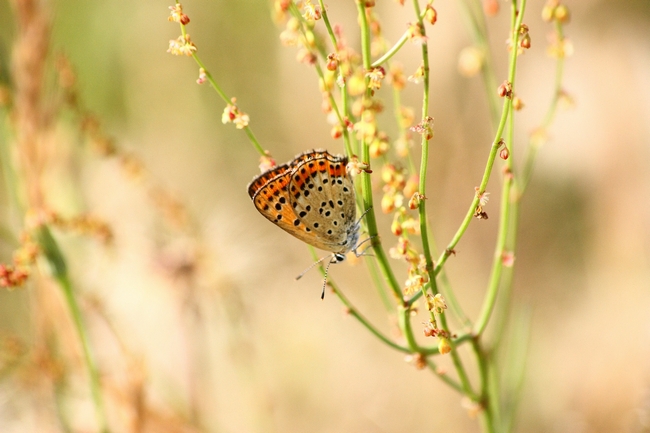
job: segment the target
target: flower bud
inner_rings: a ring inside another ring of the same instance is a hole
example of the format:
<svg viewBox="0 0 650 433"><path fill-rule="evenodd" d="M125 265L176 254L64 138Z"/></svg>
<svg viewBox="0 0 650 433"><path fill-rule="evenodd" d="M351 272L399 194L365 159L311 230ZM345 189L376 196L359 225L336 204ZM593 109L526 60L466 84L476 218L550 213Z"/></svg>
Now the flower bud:
<svg viewBox="0 0 650 433"><path fill-rule="evenodd" d="M436 23L437 19L437 12L435 8L430 4L428 4L425 13L425 20L431 24L432 25Z"/></svg>
<svg viewBox="0 0 650 433"><path fill-rule="evenodd" d="M498 87L498 96L503 98L504 97L511 98L512 96L512 84L506 80Z"/></svg>
<svg viewBox="0 0 650 433"><path fill-rule="evenodd" d="M333 139L337 139L341 137L343 134L343 127L339 124L333 126L330 132Z"/></svg>
<svg viewBox="0 0 650 433"><path fill-rule="evenodd" d="M408 207L412 210L418 209L420 203L422 198L422 195L418 193L420 192L415 192L409 200L408 205Z"/></svg>
<svg viewBox="0 0 650 433"><path fill-rule="evenodd" d="M483 0L483 10L486 16L491 17L495 16L499 11L499 4L497 0Z"/></svg>
<svg viewBox="0 0 650 433"><path fill-rule="evenodd" d="M415 174L410 176L406 182L405 187L404 185L403 193L405 197L411 197L416 193L418 192L419 184L419 176Z"/></svg>
<svg viewBox="0 0 650 433"><path fill-rule="evenodd" d="M450 352L451 352L452 348L451 344L448 339L444 337L439 337L438 347L440 354L446 354Z"/></svg>
<svg viewBox="0 0 650 433"><path fill-rule="evenodd" d="M387 193L382 197L381 204L382 211L385 213L389 213L393 211L395 208L395 204L394 195L390 193Z"/></svg>
<svg viewBox="0 0 650 433"><path fill-rule="evenodd" d="M338 67L339 61L338 56L334 53L330 53L327 58L327 62L326 66L329 71L335 71Z"/></svg>
<svg viewBox="0 0 650 433"><path fill-rule="evenodd" d="M556 6L550 2L543 7L542 12L542 20L546 22L551 22L554 16L554 13Z"/></svg>
<svg viewBox="0 0 650 433"><path fill-rule="evenodd" d="M558 22L563 23L567 23L570 19L570 14L568 9L565 5L561 4L555 8L554 13L553 11L553 16Z"/></svg>
<svg viewBox="0 0 650 433"><path fill-rule="evenodd" d="M396 214L394 219L391 225L391 232L396 236L400 236L403 232L403 230L397 214Z"/></svg>

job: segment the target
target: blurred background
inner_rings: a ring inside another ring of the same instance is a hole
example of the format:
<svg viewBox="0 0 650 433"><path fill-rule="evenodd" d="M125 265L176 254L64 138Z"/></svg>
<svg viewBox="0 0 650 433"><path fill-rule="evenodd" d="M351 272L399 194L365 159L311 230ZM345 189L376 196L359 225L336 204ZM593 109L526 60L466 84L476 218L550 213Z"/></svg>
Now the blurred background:
<svg viewBox="0 0 650 433"><path fill-rule="evenodd" d="M207 85L197 86L198 69L192 59L167 54L168 41L179 36L179 25L167 21L169 3L61 0L44 3L51 33L47 66L53 69L57 56L65 53L74 72L81 105L96 116L102 129L129 158L107 158L85 145L73 116L64 112L51 130L45 201L64 216L89 213L108 223L114 235L109 247L90 237L56 232L66 256L99 366L111 425L114 431L303 432L477 432L479 427L462 406L460 397L427 371L417 370L398 353L384 346L345 313L339 301L329 293L320 301L321 275L314 270L297 283L293 278L313 261L306 247L259 216L246 193L246 185L258 171L258 156L242 132L220 122L224 104ZM646 0L570 2L571 22L565 29L576 51L566 62L564 86L575 105L561 109L540 152L530 187L523 201L519 247L515 268L514 307L529 310L532 318L525 380L516 432L650 432L650 3ZM249 116L258 140L281 164L304 150L321 147L342 154L342 142L331 139L313 69L296 61L296 48L281 46L270 3L252 0L183 3L191 22L187 28L204 63L223 88ZM64 432L56 413L65 412L73 432L97 431L80 348L59 290L42 267L24 288L0 292L0 328L6 361L13 343L26 353L12 369L5 361L0 386L0 432ZM457 2L436 2L438 22L428 29L432 71L431 115L436 119L430 166L428 202L436 241L444 246L459 226L480 180L492 135L481 78L462 78L457 69L459 52L472 43ZM487 284L498 221L499 170L495 168L490 185L489 221L474 221L446 266L454 288L470 317L477 316ZM542 119L552 94L554 62L545 54L551 27L540 19L544 1L529 0L526 15L533 47L520 58L517 93L527 106L517 116L517 136L521 145ZM358 308L386 334L396 334L363 264L344 264L330 268L331 276ZM8 80L17 32L16 1L0 1L3 83ZM412 18L410 7L379 1L376 9L388 41L396 41ZM501 3L501 12L489 21L499 83L506 76L507 3ZM349 44L358 46L354 1L329 0L330 20L342 25ZM9 207L9 191L2 188L3 232L19 231L22 221ZM398 57L408 75L419 65L420 47L406 46ZM419 109L421 88L409 82L403 93L404 103ZM15 247L3 233L2 262L8 262ZM387 249L393 241L386 218L380 220ZM442 368L453 370L448 358L438 358Z"/></svg>

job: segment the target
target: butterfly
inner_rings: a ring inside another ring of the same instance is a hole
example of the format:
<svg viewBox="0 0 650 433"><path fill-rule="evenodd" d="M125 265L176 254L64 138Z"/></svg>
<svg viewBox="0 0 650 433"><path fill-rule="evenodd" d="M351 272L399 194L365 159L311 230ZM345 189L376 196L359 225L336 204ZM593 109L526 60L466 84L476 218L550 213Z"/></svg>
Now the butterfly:
<svg viewBox="0 0 650 433"><path fill-rule="evenodd" d="M325 150L319 149L301 153L289 162L272 168L254 178L248 186L248 193L258 211L270 221L293 236L317 248L333 253L313 264L315 265L330 257L325 276L330 264L345 261L345 254L351 251L358 255L356 250L359 245L360 220L356 219L356 206L354 185L351 177L347 170L348 157L340 155L331 155ZM322 297L324 296L324 282Z"/></svg>

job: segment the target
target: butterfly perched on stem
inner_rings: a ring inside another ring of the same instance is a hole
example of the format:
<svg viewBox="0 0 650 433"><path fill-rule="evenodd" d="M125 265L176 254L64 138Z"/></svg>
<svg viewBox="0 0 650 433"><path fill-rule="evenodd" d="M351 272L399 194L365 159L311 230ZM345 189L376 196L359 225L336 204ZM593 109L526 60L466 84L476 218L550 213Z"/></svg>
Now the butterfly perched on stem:
<svg viewBox="0 0 650 433"><path fill-rule="evenodd" d="M348 157L340 155L331 155L325 150L312 150L300 154L287 163L274 167L254 178L248 186L248 193L258 211L270 221L295 237L315 247L333 253L314 264L330 258L329 264L343 261L347 252L356 252L359 242L360 221L356 219L356 206L354 185L351 177L347 170Z"/></svg>

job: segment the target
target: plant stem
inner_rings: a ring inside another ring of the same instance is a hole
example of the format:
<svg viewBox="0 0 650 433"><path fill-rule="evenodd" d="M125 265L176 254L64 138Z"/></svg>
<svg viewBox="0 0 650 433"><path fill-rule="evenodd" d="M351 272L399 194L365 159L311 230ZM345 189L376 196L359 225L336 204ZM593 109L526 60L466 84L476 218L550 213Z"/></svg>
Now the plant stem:
<svg viewBox="0 0 650 433"><path fill-rule="evenodd" d="M426 205L427 199L421 199L418 208L421 237L423 252L426 262L426 269L429 277L430 289L434 295L438 293L438 289L434 272L434 268L428 236L429 232L427 221ZM421 115L423 123L428 118L429 96L430 89L429 74L428 43L423 43L421 49L424 73L423 80L423 97ZM429 151L429 138L426 131L421 138L421 155L418 192L426 198L426 185ZM413 5L423 36L427 37L419 6L418 0L413 0Z"/></svg>
<svg viewBox="0 0 650 433"><path fill-rule="evenodd" d="M500 224L494 260L489 285L479 318L476 323L474 329L474 333L478 335L482 334L488 322L496 301L501 273L502 265L502 258L507 232L510 204L510 189L512 184L512 180L510 176L506 176L503 186ZM514 0L511 8L512 26L511 30L512 48L508 80L512 85L513 93L514 91L515 77L518 54L519 29L523 19L525 8L526 0L521 0L519 10ZM506 121L509 117L512 111L512 102L510 98L506 98L503 111L502 119L498 129L497 138L501 137ZM481 184L479 192L482 193L487 185L487 178ZM497 149L493 149L495 154Z"/></svg>
<svg viewBox="0 0 650 433"><path fill-rule="evenodd" d="M45 257L50 265L53 277L58 283L62 290L82 346L85 361L88 372L92 396L95 407L97 421L101 431L105 433L109 432L104 406L98 369L92 352L90 344L83 321L82 315L68 275L65 259L50 231L48 227L44 225L39 229L39 243L43 251Z"/></svg>
<svg viewBox="0 0 650 433"><path fill-rule="evenodd" d="M409 39L409 33L407 29L402 35L394 45L382 56L378 59L373 62L370 66L372 68L380 66L394 56L402 47ZM420 12L422 13L418 13L419 20L423 20L421 19L424 18L424 12ZM419 10L419 4L418 7Z"/></svg>
<svg viewBox="0 0 650 433"><path fill-rule="evenodd" d="M232 98L228 98L225 93L214 79L212 75L195 52L193 52L192 57L200 68L204 71L207 80L211 86L226 104L230 104L232 102ZM263 157L267 154L257 139L251 128L247 124L243 129L256 151ZM180 24L182 36L186 38L186 25Z"/></svg>
<svg viewBox="0 0 650 433"><path fill-rule="evenodd" d="M338 287L338 285L332 280L331 276L328 276L327 284L331 287L334 292L347 309L347 313L349 314L359 321L363 326L380 340L392 348L405 353L410 353L409 349L394 342L387 337L382 333L363 316L358 310L347 298ZM318 260L315 249L309 246L313 260ZM325 276L325 268L321 263L318 267L324 278Z"/></svg>
<svg viewBox="0 0 650 433"><path fill-rule="evenodd" d="M488 372L490 359L489 355L482 350L479 340L480 336L475 335L472 339L472 348L478 363L481 388L479 401L483 408L481 412L481 418L483 426L483 431L491 433L496 432L496 429L494 415L494 405L498 404L497 400L490 397L489 391L490 387L489 376Z"/></svg>
<svg viewBox="0 0 650 433"><path fill-rule="evenodd" d="M384 277L399 303L403 303L403 297L400 286L388 262L388 259L379 240L378 231L374 210L372 192L371 177L369 173L364 172L361 175L363 211L367 213L365 217L369 235L372 239L372 245L375 256ZM363 0L356 1L361 32L362 58L365 71L370 70L370 40L369 31L365 8L365 4ZM369 144L364 136L361 143L362 147L362 162L370 165ZM367 85L370 80L366 76L366 98L371 98L371 91Z"/></svg>

